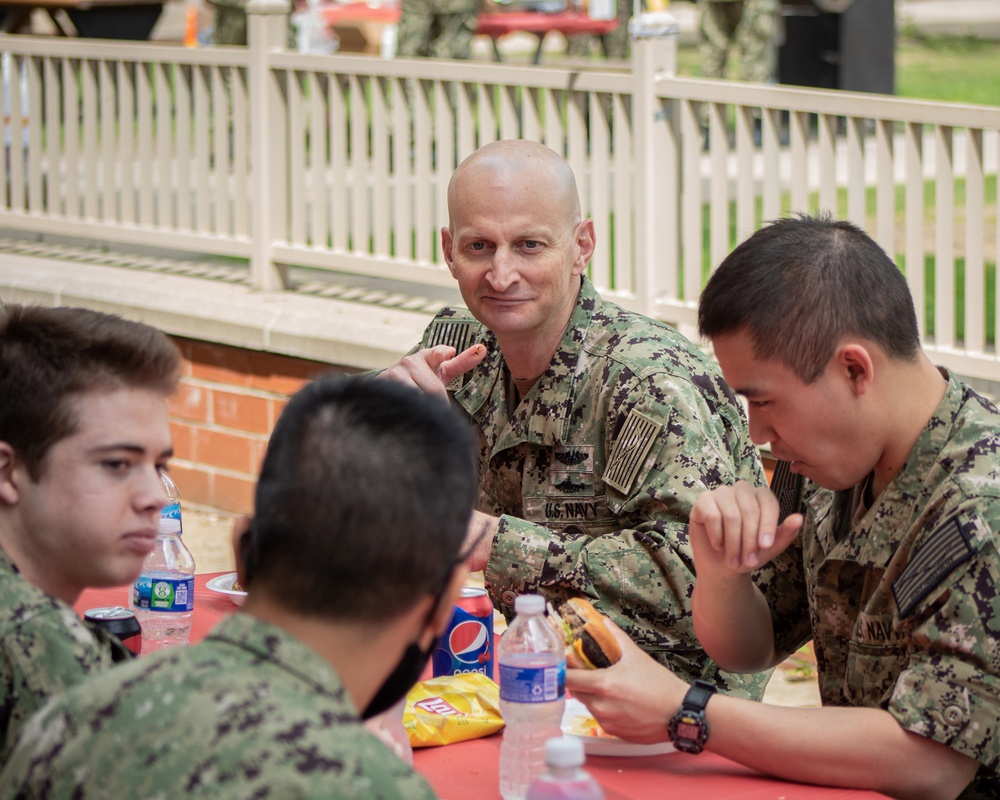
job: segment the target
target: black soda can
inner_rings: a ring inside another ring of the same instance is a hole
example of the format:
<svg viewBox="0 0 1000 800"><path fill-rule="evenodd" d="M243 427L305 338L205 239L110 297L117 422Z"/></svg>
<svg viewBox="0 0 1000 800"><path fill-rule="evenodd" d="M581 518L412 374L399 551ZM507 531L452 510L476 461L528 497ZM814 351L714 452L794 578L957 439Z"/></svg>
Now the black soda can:
<svg viewBox="0 0 1000 800"><path fill-rule="evenodd" d="M433 655L433 677L462 673L479 672L493 680L495 655L494 650L493 607L485 589L463 587L455 607L452 618Z"/></svg>
<svg viewBox="0 0 1000 800"><path fill-rule="evenodd" d="M141 653L141 626L132 610L119 606L112 606L90 609L85 612L84 618L118 638L128 650L137 656Z"/></svg>

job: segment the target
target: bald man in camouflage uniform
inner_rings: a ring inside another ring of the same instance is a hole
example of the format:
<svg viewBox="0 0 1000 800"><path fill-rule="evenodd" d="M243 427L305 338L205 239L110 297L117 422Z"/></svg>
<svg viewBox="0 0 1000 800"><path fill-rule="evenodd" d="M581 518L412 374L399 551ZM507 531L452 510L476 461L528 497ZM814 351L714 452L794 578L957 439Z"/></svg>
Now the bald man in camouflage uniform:
<svg viewBox="0 0 1000 800"><path fill-rule="evenodd" d="M468 59L471 53L471 44L474 33L481 0L402 0L400 21L397 33L397 55L404 57L422 57L456 59Z"/></svg>
<svg viewBox="0 0 1000 800"><path fill-rule="evenodd" d="M713 680L722 690L757 699L768 676L720 673L695 640L689 608L693 574L686 520L695 497L705 489L741 480L763 483L759 454L748 439L742 409L710 360L671 327L605 302L582 274L593 251L593 223L582 219L573 173L561 157L536 142L509 140L485 146L459 166L449 188L450 227L442 230L444 253L470 310L445 308L429 326L418 348L386 374L445 396L444 384L458 375L450 397L470 416L480 440L479 524L490 532L471 568L483 568L492 602L510 618L516 595L535 591L553 599L582 595L620 624L641 647L686 678Z"/></svg>
<svg viewBox="0 0 1000 800"><path fill-rule="evenodd" d="M784 460L771 491L741 483L704 493L695 502L690 526L697 576L693 604L696 631L707 652L732 669L768 668L811 638L815 646L823 709L787 709L716 696L707 702L705 748L760 770L794 781L875 790L896 798L1000 798L1000 658L1000 410L934 364L920 348L917 320L905 277L872 239L849 222L803 217L772 222L738 247L716 271L700 297L699 320L730 386L748 398L751 436ZM626 652L599 684L584 674L566 682L611 732L643 736L677 711L689 687L638 653ZM763 581L758 570L767 561L774 570Z"/></svg>
<svg viewBox="0 0 1000 800"><path fill-rule="evenodd" d="M91 798L200 798L218 800L331 798L433 800L431 786L364 727L362 721L396 705L417 680L447 622L467 573L461 551L476 489L472 436L460 415L430 397L388 382L352 377L321 379L301 389L286 406L269 441L255 495L255 517L239 519L232 535L239 580L248 589L245 604L196 645L163 651L118 668L54 700L30 721L0 778L0 797Z"/></svg>

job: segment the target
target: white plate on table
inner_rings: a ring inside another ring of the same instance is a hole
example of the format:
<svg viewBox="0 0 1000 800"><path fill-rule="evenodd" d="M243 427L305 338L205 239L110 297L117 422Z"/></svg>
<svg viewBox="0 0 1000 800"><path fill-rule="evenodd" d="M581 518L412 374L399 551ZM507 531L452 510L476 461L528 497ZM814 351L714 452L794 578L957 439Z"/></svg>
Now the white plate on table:
<svg viewBox="0 0 1000 800"><path fill-rule="evenodd" d="M583 740L585 754L595 756L646 756L663 754L674 752L674 746L669 742L649 744L636 744L605 734L596 721L584 705L574 698L567 698L561 727L564 735Z"/></svg>
<svg viewBox="0 0 1000 800"><path fill-rule="evenodd" d="M239 606L243 605L247 595L245 591L234 590L233 585L237 579L237 573L233 572L227 574L218 576L207 581L206 588L214 592L227 596L235 604Z"/></svg>

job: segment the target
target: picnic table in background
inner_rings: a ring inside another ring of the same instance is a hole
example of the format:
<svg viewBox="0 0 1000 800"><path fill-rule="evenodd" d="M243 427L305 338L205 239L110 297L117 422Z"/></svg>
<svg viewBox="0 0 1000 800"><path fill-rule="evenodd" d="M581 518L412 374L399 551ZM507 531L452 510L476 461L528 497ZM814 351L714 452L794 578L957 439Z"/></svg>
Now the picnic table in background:
<svg viewBox="0 0 1000 800"><path fill-rule="evenodd" d="M618 27L617 19L603 20L593 19L583 10L566 9L552 12L532 10L485 11L478 15L476 34L490 37L496 59L502 61L498 40L511 33L522 32L534 35L538 40L532 63L539 64L545 39L549 33L558 32L565 36L594 35L599 37L607 55L604 37ZM398 23L401 13L399 3L371 5L365 2L326 2L321 5L320 11L323 18L335 31L340 40L340 49L344 51L378 53L380 48L381 33L385 26Z"/></svg>

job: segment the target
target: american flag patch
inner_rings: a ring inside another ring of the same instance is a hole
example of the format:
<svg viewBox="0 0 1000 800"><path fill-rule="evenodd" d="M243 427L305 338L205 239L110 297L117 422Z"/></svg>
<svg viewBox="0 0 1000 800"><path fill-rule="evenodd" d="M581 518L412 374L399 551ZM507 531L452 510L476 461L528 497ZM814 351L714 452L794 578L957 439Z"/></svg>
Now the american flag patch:
<svg viewBox="0 0 1000 800"><path fill-rule="evenodd" d="M473 321L445 320L434 321L428 334L427 347L434 347L440 345L454 346L457 355L474 343L475 334L478 328L478 323ZM446 388L449 391L457 391L462 385L465 377L464 373L453 378Z"/></svg>
<svg viewBox="0 0 1000 800"><path fill-rule="evenodd" d="M907 617L927 594L933 590L948 573L971 557L973 550L968 537L959 524L958 516L955 515L936 528L897 578L892 587L900 619Z"/></svg>
<svg viewBox="0 0 1000 800"><path fill-rule="evenodd" d="M623 494L628 494L656 437L663 426L637 411L633 409L629 414L615 442L604 477L605 483Z"/></svg>

